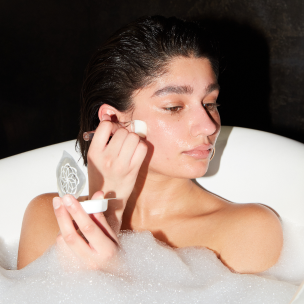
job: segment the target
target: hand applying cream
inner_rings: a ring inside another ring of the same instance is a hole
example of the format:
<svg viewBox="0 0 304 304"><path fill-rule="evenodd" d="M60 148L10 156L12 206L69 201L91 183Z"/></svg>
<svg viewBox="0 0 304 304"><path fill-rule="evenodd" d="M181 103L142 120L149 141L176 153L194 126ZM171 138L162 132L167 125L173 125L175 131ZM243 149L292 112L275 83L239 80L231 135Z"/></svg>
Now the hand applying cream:
<svg viewBox="0 0 304 304"><path fill-rule="evenodd" d="M87 213L95 213L107 211L108 215L113 213L112 217L119 224L128 198L133 189L137 174L134 174L134 170L139 170L147 151L146 144L142 141L137 142L133 140L128 144L132 143L128 150L134 150L133 154L127 153L126 158L123 164L115 159L120 157L111 151L113 148L109 139L113 136L117 136L115 142L122 146L125 144L123 133L116 132L119 128L126 129L131 133L135 133L140 137L145 138L147 134L147 125L144 121L136 120L125 122L113 122L106 114L103 120L109 121L107 123L99 125L95 131L85 132L83 135L84 140L91 141L96 131L97 135L91 143L89 151L88 162L88 171L90 179L90 183L89 188L92 193L101 190L105 193L107 199L99 200L90 200L80 203ZM109 194L115 192L115 198L111 197L114 201L108 203ZM111 167L105 164L104 159L111 160ZM117 200L120 206L117 210ZM119 170L117 170L116 166L119 166Z"/></svg>

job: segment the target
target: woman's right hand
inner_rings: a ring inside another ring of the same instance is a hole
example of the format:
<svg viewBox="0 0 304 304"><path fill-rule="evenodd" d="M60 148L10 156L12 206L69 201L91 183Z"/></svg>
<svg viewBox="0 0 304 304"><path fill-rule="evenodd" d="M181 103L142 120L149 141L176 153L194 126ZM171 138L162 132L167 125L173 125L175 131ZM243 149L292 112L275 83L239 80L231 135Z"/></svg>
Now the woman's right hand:
<svg viewBox="0 0 304 304"><path fill-rule="evenodd" d="M124 209L128 199L132 192L141 166L147 153L147 146L136 133L131 132L115 123L112 123L109 115L104 115L103 120L99 125L96 130L88 152L89 197L97 191L103 191L106 198L117 198L119 199L109 201L108 211L105 213L111 224L116 226L121 222ZM108 142L111 135L113 136L108 144Z"/></svg>

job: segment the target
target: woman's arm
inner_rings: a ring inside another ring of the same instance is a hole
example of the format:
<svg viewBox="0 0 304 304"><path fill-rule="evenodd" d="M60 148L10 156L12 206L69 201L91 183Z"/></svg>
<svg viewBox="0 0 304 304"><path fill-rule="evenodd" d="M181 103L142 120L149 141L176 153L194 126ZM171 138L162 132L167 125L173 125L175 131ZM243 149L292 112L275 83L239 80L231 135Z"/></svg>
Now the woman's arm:
<svg viewBox="0 0 304 304"><path fill-rule="evenodd" d="M41 194L33 199L29 204L25 212L23 220L20 238L18 255L17 268L20 269L24 267L39 257L51 246L55 243L59 230L52 203L53 198L58 195L57 193Z"/></svg>
<svg viewBox="0 0 304 304"><path fill-rule="evenodd" d="M283 235L281 223L276 214L267 207L257 204L235 204L230 215L227 215L229 224L227 229L223 231L222 246L220 253L220 258L224 264L234 271L241 273L258 273L266 270L274 265L279 259L283 244Z"/></svg>

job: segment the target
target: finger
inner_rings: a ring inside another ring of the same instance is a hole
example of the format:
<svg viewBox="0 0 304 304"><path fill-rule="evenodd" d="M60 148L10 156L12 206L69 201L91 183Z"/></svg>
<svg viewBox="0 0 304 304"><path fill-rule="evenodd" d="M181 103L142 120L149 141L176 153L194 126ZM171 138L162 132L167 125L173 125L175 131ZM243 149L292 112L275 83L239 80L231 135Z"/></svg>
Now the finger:
<svg viewBox="0 0 304 304"><path fill-rule="evenodd" d="M60 261L62 266L68 270L72 269L70 268L77 266L77 270L81 264L79 264L79 260L83 262L82 266L85 266L87 259L74 252L67 244L64 239L62 235L61 234L57 236L56 243L57 248L59 255L58 257Z"/></svg>
<svg viewBox="0 0 304 304"><path fill-rule="evenodd" d="M90 146L89 152L92 153L99 153L103 151L107 145L108 142L111 135L115 133L119 127L117 124L111 122L111 121L106 120L101 122L98 126L96 130Z"/></svg>
<svg viewBox="0 0 304 304"><path fill-rule="evenodd" d="M53 198L54 211L61 233L61 235L64 241L72 251L80 257L84 257L89 255L91 251L90 247L88 246L81 236L79 236L74 226L71 218L68 212L62 203L62 199L58 197ZM58 237L60 238L60 234Z"/></svg>
<svg viewBox="0 0 304 304"><path fill-rule="evenodd" d="M99 228L86 212L83 209L80 204L73 196L69 195L65 195L62 200L67 210L71 215L76 222L79 228L92 247L98 252L100 252L105 249L113 246L113 241L105 235L103 231Z"/></svg>
<svg viewBox="0 0 304 304"><path fill-rule="evenodd" d="M126 138L121 149L118 157L120 160L121 161L130 165L131 161L132 158L135 152L140 141L140 138L137 134L130 132Z"/></svg>
<svg viewBox="0 0 304 304"><path fill-rule="evenodd" d="M105 156L109 156L113 158L119 157L118 156L119 154L129 133L129 131L124 128L119 128L113 136L111 140L106 148L105 152Z"/></svg>
<svg viewBox="0 0 304 304"><path fill-rule="evenodd" d="M75 252L74 254L73 252L65 242L61 233L59 234L58 235L56 239L56 244L58 248L61 252L62 253L66 256L70 256L69 257L75 256Z"/></svg>
<svg viewBox="0 0 304 304"><path fill-rule="evenodd" d="M102 191L98 191L94 193L91 198L92 200L95 199L104 199L104 192Z"/></svg>
<svg viewBox="0 0 304 304"><path fill-rule="evenodd" d="M131 170L139 170L146 156L148 149L148 148L146 144L143 140L140 140L139 144L138 144L136 149L131 160L130 167Z"/></svg>
<svg viewBox="0 0 304 304"><path fill-rule="evenodd" d="M101 118L100 122L105 121L111 121L111 119L110 115L106 114L105 113L102 117L102 120Z"/></svg>
<svg viewBox="0 0 304 304"><path fill-rule="evenodd" d="M106 217L105 217L103 212L98 212L100 213L95 213L90 215L91 218L95 223L106 235L112 239L112 241L118 244L118 239L116 234L112 229L108 223ZM102 191L96 191L98 192L94 193L91 199L93 200L96 199L103 199L104 197L104 192Z"/></svg>

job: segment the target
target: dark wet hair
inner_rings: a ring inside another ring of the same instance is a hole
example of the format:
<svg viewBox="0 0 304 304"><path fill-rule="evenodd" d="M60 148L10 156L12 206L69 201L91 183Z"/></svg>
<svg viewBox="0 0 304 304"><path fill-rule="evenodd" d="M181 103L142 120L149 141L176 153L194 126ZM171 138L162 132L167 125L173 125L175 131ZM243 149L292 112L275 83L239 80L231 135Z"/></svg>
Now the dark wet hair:
<svg viewBox="0 0 304 304"><path fill-rule="evenodd" d="M175 57L185 57L208 58L217 78L218 76L219 66L216 46L211 34L196 22L185 21L174 17L167 18L160 16L150 16L141 18L125 26L113 34L94 54L87 67L81 95L82 99L80 129L77 140L85 165L87 165L87 155L90 143L83 140L83 132L95 130L99 124L98 111L102 104L107 104L122 112L132 111L132 102L131 98L134 91L143 88L152 82L157 77L165 73L169 62Z"/></svg>

